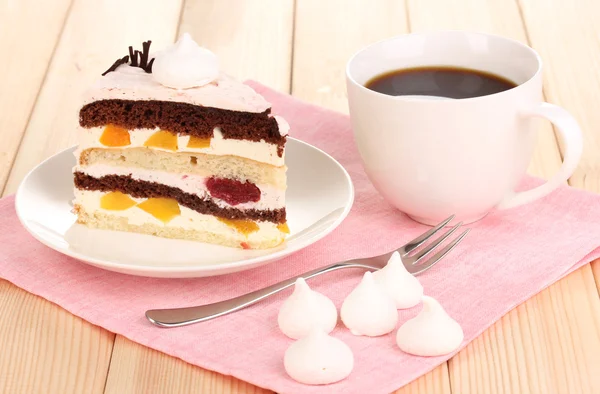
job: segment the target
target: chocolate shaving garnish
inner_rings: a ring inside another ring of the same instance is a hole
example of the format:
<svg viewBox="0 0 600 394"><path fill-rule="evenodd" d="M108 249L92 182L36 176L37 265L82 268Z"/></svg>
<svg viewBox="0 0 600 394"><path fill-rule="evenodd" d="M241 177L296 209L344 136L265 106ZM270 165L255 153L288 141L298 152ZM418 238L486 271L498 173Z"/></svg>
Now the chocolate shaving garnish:
<svg viewBox="0 0 600 394"><path fill-rule="evenodd" d="M132 46L129 46L129 54L131 61L131 66L137 67L137 55L138 51L136 49L135 54Z"/></svg>
<svg viewBox="0 0 600 394"><path fill-rule="evenodd" d="M150 40L143 43L143 52L141 53L140 60L140 67L143 69L147 72L149 71L147 70L148 64L149 50L151 42Z"/></svg>
<svg viewBox="0 0 600 394"><path fill-rule="evenodd" d="M148 64L145 70L147 71L145 72L152 73L152 66L154 62L155 59L153 57Z"/></svg>
<svg viewBox="0 0 600 394"><path fill-rule="evenodd" d="M103 73L102 72L102 76L104 76L109 73L115 71L120 65L128 63L129 59L129 56L124 56L123 58L116 60L110 68Z"/></svg>
<svg viewBox="0 0 600 394"><path fill-rule="evenodd" d="M117 60L109 69L102 74L103 77L110 72L115 71L120 65L124 64L128 64L129 60L131 60L130 66L134 67L138 67L142 69L147 73L152 73L152 65L154 61L154 57L149 61L149 50L151 43L150 39L149 41L143 42L143 51L136 50L134 51L132 46L129 46L129 55Z"/></svg>

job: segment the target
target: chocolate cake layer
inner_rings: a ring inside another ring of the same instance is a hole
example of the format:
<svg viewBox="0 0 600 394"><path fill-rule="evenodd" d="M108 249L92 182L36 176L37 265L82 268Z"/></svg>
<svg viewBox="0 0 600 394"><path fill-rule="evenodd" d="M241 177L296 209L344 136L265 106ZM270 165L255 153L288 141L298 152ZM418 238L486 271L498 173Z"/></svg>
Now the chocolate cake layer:
<svg viewBox="0 0 600 394"><path fill-rule="evenodd" d="M82 107L80 111L80 125L85 128L98 127L113 124L130 130L142 128L151 129L158 128L178 134L208 138L212 137L214 128L219 127L224 138L254 141L263 141L278 145L282 153L286 138L280 135L277 121L269 115L270 110L260 113L241 112L176 102L143 100L137 101L112 99L92 102Z"/></svg>
<svg viewBox="0 0 600 394"><path fill-rule="evenodd" d="M129 176L122 176L112 175L96 178L80 172L74 172L74 179L75 186L80 189L106 192L119 191L137 198L153 198L160 197L173 198L180 204L201 214L213 215L221 218L238 220L243 219L257 221L267 221L275 223L284 223L286 220L286 213L285 208L273 210L241 210L234 208L227 208L219 207L213 200L204 200L195 195L184 192L180 189L153 182L135 180Z"/></svg>

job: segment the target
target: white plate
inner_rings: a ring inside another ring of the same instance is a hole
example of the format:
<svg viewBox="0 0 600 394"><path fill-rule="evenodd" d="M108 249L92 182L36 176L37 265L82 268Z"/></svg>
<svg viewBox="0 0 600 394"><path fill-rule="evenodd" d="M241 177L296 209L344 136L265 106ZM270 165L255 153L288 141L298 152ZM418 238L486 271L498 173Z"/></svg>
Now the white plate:
<svg viewBox="0 0 600 394"><path fill-rule="evenodd" d="M198 277L218 275L244 270L278 260L312 244L327 235L341 223L351 209L354 195L353 188L349 175L337 161L322 151L304 142L289 138L286 147L286 163L288 167L288 186L286 197L288 223L291 233L284 245L269 250L243 250L183 240L168 239L139 234L93 229L75 223L76 217L71 213L73 194L72 168L75 164L74 148L67 149L40 164L27 175L18 189L16 197L16 211L22 224L39 241L60 252L100 268L135 275L159 277Z"/></svg>

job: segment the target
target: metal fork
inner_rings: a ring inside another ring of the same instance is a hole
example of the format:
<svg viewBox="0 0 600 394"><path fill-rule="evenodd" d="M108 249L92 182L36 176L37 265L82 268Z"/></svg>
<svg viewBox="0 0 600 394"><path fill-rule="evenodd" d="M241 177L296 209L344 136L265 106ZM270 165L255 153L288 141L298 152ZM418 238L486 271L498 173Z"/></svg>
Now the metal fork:
<svg viewBox="0 0 600 394"><path fill-rule="evenodd" d="M145 315L150 322L158 326L167 328L183 326L208 320L236 311L258 302L293 285L298 278L309 279L322 274L345 268L361 268L374 271L383 268L394 251L382 255L368 258L356 259L337 263L313 270L270 286L250 293L227 300L205 305L181 308L148 310ZM404 265L411 274L418 275L431 268L453 249L467 234L471 230L467 229L428 259L422 260L431 253L461 227L462 222L457 224L433 241L419 250L419 247L431 238L454 219L453 215L425 233L396 250L401 254Z"/></svg>

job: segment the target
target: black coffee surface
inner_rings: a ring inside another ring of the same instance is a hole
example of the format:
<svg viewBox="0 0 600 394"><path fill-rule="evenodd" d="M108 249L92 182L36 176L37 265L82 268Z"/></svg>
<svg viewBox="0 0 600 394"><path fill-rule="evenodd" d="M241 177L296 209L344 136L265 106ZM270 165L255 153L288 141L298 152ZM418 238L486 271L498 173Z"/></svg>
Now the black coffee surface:
<svg viewBox="0 0 600 394"><path fill-rule="evenodd" d="M470 98L488 95L508 90L517 86L514 82L500 76L485 72L471 69L439 66L431 66L415 68L394 70L378 76L369 81L364 85L369 89L381 93L394 96L417 95L436 96L457 99Z"/></svg>

